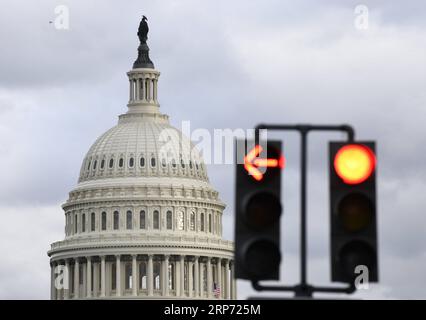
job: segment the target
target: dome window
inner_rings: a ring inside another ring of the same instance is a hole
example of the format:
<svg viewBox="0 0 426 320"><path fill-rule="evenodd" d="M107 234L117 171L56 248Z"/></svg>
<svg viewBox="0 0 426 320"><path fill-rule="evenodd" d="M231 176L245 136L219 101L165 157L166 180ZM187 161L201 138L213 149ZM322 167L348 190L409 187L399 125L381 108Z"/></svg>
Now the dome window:
<svg viewBox="0 0 426 320"><path fill-rule="evenodd" d="M106 229L106 224L107 220L106 222L107 217L106 216L106 212L102 212L101 224L101 228L104 232Z"/></svg>
<svg viewBox="0 0 426 320"><path fill-rule="evenodd" d="M151 166L154 167L156 166L156 160L153 156L151 159Z"/></svg>
<svg viewBox="0 0 426 320"><path fill-rule="evenodd" d="M162 158L162 167L165 168L166 166L166 159L164 158Z"/></svg>
<svg viewBox="0 0 426 320"><path fill-rule="evenodd" d="M124 164L124 160L125 159L121 158L119 160L119 167L122 168Z"/></svg>
<svg viewBox="0 0 426 320"><path fill-rule="evenodd" d="M126 216L126 226L127 230L131 230L133 225L133 218L132 220L133 216L132 211L128 210L130 211L127 211Z"/></svg>
<svg viewBox="0 0 426 320"><path fill-rule="evenodd" d="M176 163L175 159L172 159L172 167L175 168L176 168Z"/></svg>
<svg viewBox="0 0 426 320"><path fill-rule="evenodd" d="M94 212L92 212L91 215L91 231L94 232L95 230L96 221L96 217Z"/></svg>
<svg viewBox="0 0 426 320"><path fill-rule="evenodd" d="M87 170L89 170L91 165L91 161L89 160L87 168Z"/></svg>
<svg viewBox="0 0 426 320"><path fill-rule="evenodd" d="M156 209L153 213L153 229L154 229L158 230L160 227L160 222L159 211L157 210Z"/></svg>
<svg viewBox="0 0 426 320"><path fill-rule="evenodd" d="M204 212L201 212L200 217L200 231L204 232L205 230L205 226L204 228L205 224L204 217Z"/></svg>
<svg viewBox="0 0 426 320"><path fill-rule="evenodd" d="M97 161L96 159L93 163L93 170L96 170L97 165Z"/></svg>
<svg viewBox="0 0 426 320"><path fill-rule="evenodd" d="M142 157L140 159L140 167L145 167L145 159L146 158Z"/></svg>
<svg viewBox="0 0 426 320"><path fill-rule="evenodd" d="M181 161L181 166L184 170L185 167L185 164L182 158L181 159L180 163Z"/></svg>
<svg viewBox="0 0 426 320"><path fill-rule="evenodd" d="M105 165L105 159L102 159L101 161L100 168L103 169L104 169Z"/></svg>
<svg viewBox="0 0 426 320"><path fill-rule="evenodd" d="M134 167L134 159L132 156L129 160L129 167L132 168Z"/></svg>
<svg viewBox="0 0 426 320"><path fill-rule="evenodd" d="M193 169L193 165L191 160L190 159L189 164L190 169Z"/></svg>
<svg viewBox="0 0 426 320"><path fill-rule="evenodd" d="M146 211L142 210L140 212L140 229L144 229L146 228L145 217L145 212Z"/></svg>
<svg viewBox="0 0 426 320"><path fill-rule="evenodd" d="M168 210L170 211L167 211L166 216L166 226L168 230L171 230L172 228L173 223L172 222L172 211Z"/></svg>
<svg viewBox="0 0 426 320"><path fill-rule="evenodd" d="M109 167L110 169L113 168L114 163L114 159L112 157L109 162Z"/></svg>
<svg viewBox="0 0 426 320"><path fill-rule="evenodd" d="M115 211L113 215L113 228L114 230L118 230L119 228L119 212L117 211Z"/></svg>

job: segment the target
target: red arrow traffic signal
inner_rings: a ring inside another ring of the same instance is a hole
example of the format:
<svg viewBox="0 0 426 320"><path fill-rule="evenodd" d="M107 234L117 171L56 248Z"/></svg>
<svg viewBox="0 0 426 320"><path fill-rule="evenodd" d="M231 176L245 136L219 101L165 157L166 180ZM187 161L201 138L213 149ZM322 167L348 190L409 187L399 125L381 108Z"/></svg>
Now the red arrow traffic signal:
<svg viewBox="0 0 426 320"><path fill-rule="evenodd" d="M246 170L255 180L260 181L263 179L263 173L258 169L259 167L270 168L280 168L280 169L284 168L285 160L282 155L278 155L278 159L276 158L257 158L262 153L263 149L261 145L256 145L244 158L244 167Z"/></svg>

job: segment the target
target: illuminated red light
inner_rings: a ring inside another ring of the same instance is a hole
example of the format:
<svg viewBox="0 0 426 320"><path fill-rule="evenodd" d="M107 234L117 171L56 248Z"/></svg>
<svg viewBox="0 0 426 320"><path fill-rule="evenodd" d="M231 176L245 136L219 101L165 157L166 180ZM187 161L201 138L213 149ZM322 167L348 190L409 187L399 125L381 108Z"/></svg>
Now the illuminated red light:
<svg viewBox="0 0 426 320"><path fill-rule="evenodd" d="M363 182L369 178L375 169L376 162L376 158L371 149L363 145L355 144L351 144L343 147L336 154L334 161L334 167L337 174L346 184L358 184Z"/></svg>

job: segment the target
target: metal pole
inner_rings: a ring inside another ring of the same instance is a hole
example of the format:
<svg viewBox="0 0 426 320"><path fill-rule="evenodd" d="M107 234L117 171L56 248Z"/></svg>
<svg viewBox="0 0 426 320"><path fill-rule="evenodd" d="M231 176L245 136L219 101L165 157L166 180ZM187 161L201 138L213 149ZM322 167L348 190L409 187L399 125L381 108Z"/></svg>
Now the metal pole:
<svg viewBox="0 0 426 320"><path fill-rule="evenodd" d="M306 260L307 254L306 231L307 224L306 217L306 193L307 177L306 173L307 165L307 138L308 130L301 130L301 222L300 229L301 235L301 240L300 244L301 254L301 286L304 287L307 282L307 271Z"/></svg>

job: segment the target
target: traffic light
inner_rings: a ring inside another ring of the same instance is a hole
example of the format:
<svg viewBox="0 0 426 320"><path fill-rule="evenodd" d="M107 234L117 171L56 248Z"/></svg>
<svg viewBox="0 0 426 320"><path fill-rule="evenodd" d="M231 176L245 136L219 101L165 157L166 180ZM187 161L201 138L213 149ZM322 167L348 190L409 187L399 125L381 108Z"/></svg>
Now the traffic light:
<svg viewBox="0 0 426 320"><path fill-rule="evenodd" d="M375 142L358 142L354 143L330 142L329 149L330 185L331 246L331 271L332 281L351 283L358 274L357 266L364 266L368 268L368 282L378 282L377 243L377 236L376 187L376 165Z"/></svg>
<svg viewBox="0 0 426 320"><path fill-rule="evenodd" d="M235 208L236 212L235 231L235 277L240 279L257 280L279 279L279 268L281 260L280 245L280 219L282 208L280 199L281 191L281 171L284 166L284 158L281 152L281 141L267 141L255 145L253 141L237 140L236 153L236 195Z"/></svg>

